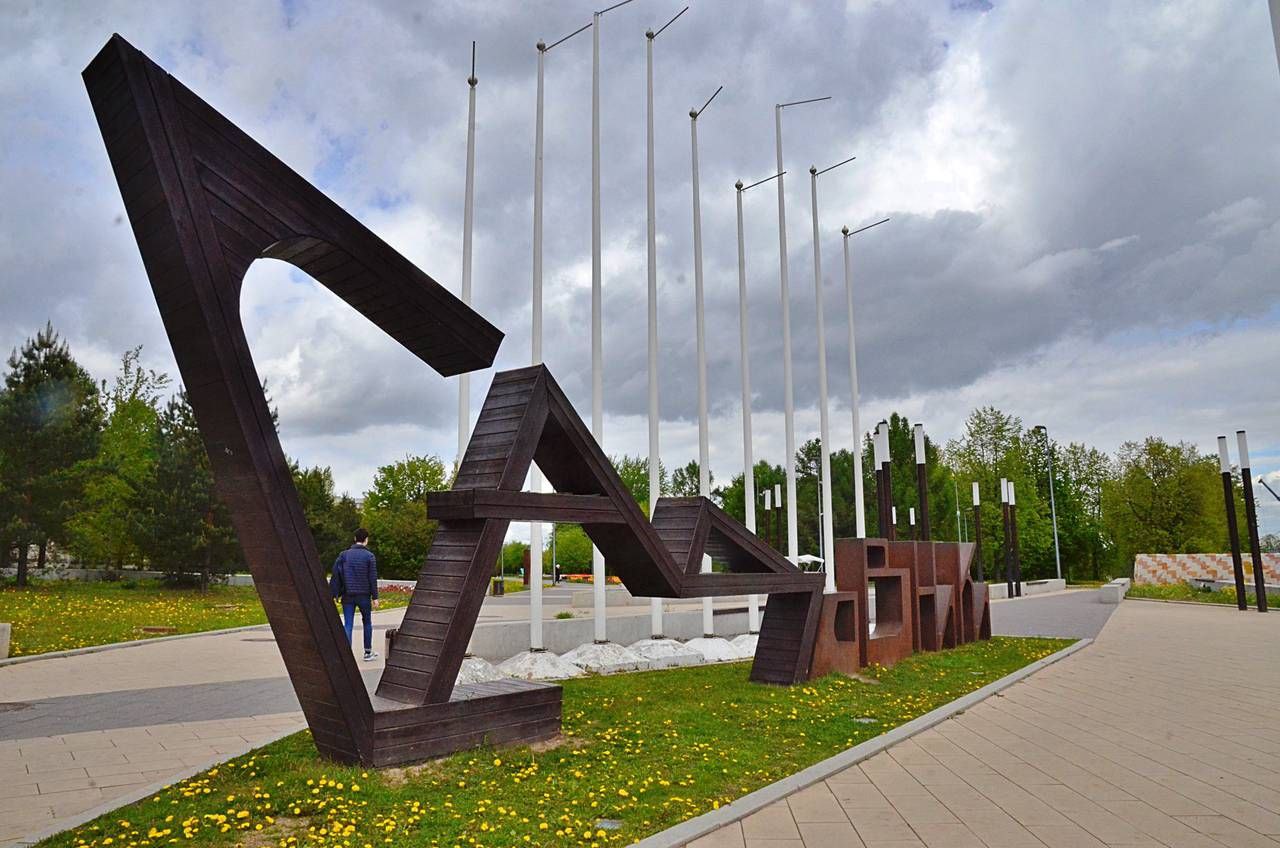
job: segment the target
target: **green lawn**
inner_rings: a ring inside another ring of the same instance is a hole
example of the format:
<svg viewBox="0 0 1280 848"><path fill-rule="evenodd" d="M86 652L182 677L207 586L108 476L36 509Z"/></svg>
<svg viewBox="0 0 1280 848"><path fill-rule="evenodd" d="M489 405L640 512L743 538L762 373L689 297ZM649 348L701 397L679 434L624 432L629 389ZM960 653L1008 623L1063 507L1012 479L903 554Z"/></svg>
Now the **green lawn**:
<svg viewBox="0 0 1280 848"><path fill-rule="evenodd" d="M155 581L121 581L110 582L46 581L21 590L10 585L0 588L0 622L12 623L10 656L22 656L166 635L170 632L142 632L143 627L175 628L175 633L189 633L266 623L265 613L253 587L213 586L205 595L194 589L168 588ZM383 592L382 608L405 606L409 593Z"/></svg>
<svg viewBox="0 0 1280 848"><path fill-rule="evenodd" d="M1135 584L1131 586L1127 596L1133 598L1142 598L1230 605L1234 607L1237 603L1237 594L1234 587L1212 591L1195 588L1185 583L1169 585L1159 585ZM1280 595L1267 593L1268 607L1280 607ZM1249 606L1255 606L1256 592L1246 590L1246 601Z"/></svg>
<svg viewBox="0 0 1280 848"><path fill-rule="evenodd" d="M776 687L748 683L746 663L571 680L564 683L564 740L536 751L527 747L462 753L414 769L368 770L321 761L304 731L175 785L150 798L108 814L75 831L41 843L48 846L159 845L173 840L192 845L249 846L316 844L359 846L584 846L629 843L717 807L903 723L1066 646L1070 640L998 638L949 651L916 655L891 669L867 668L868 682L832 675L804 686Z"/></svg>

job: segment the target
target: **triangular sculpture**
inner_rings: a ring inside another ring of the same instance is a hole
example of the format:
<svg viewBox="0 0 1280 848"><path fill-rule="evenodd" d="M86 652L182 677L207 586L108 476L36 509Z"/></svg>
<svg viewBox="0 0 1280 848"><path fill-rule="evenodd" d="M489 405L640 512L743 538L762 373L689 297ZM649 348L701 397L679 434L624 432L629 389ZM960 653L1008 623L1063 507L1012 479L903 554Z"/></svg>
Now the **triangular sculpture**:
<svg viewBox="0 0 1280 848"><path fill-rule="evenodd" d="M820 576L803 574L709 503L701 499L661 502L650 525L544 368L497 374L452 492L438 494L429 507L442 522L376 696L369 696L337 617L240 320L240 287L250 263L262 256L287 261L306 272L443 376L490 367L503 334L118 35L111 38L83 74L140 253L208 453L219 495L228 508L283 659L319 751L338 760L380 765L412 761L473 746L548 738L560 730L561 696L558 686L510 680L455 688L454 682L507 526L512 519L579 521L633 594L670 597L770 592L752 677L784 684L807 678L822 584ZM518 492L530 463L535 460L561 495L531 495ZM689 569L705 550L724 555L734 573L703 575Z"/></svg>
<svg viewBox="0 0 1280 848"><path fill-rule="evenodd" d="M682 598L753 593L769 594L751 679L785 685L807 679L823 584L821 575L803 573L705 498L659 499L651 524L544 365L497 373L479 416L451 492L428 495L428 511L440 524L377 692L380 696L410 703L438 703L448 701L510 521L541 520L580 523L623 584L636 596ZM556 494L520 492L531 463L535 461ZM704 551L724 563L729 572L697 574Z"/></svg>

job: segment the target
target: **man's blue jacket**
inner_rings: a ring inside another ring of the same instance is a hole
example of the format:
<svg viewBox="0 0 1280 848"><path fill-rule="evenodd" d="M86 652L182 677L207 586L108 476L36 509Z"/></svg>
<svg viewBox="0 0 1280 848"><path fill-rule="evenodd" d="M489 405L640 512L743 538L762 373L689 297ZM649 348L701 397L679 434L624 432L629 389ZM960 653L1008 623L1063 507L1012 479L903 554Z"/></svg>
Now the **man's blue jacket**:
<svg viewBox="0 0 1280 848"><path fill-rule="evenodd" d="M378 592L376 559L373 553L365 546L354 544L340 554L334 564L331 580L331 590L334 597L369 595L373 600L379 597Z"/></svg>

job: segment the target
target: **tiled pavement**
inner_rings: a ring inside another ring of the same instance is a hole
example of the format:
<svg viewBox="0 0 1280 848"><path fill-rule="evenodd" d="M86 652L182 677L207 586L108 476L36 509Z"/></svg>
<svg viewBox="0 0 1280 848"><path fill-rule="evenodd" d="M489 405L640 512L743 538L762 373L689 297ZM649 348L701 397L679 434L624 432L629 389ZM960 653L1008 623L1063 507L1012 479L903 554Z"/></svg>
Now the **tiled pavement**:
<svg viewBox="0 0 1280 848"><path fill-rule="evenodd" d="M59 820L95 808L111 799L122 797L218 758L237 755L283 733L303 728L302 713L296 712L235 719L190 722L78 733L34 739L0 741L0 845L49 828Z"/></svg>
<svg viewBox="0 0 1280 848"><path fill-rule="evenodd" d="M212 635L0 667L0 702L19 707L9 712L0 704L0 848L20 837L45 830L56 822L64 824L112 799L124 799L157 781L167 781L216 757L234 754L275 735L302 726L295 699L269 630ZM1087 592L995 603L993 619L997 632L1092 635L1105 620ZM376 614L380 627L399 620L399 610ZM380 662L362 667L369 682L377 678Z"/></svg>
<svg viewBox="0 0 1280 848"><path fill-rule="evenodd" d="M1280 614L1237 613L1233 608L1130 602L1121 605L1094 644L969 710L828 779L691 844L690 848L909 848L1100 848L1104 846L1167 846L1171 848L1277 848L1280 835Z"/></svg>

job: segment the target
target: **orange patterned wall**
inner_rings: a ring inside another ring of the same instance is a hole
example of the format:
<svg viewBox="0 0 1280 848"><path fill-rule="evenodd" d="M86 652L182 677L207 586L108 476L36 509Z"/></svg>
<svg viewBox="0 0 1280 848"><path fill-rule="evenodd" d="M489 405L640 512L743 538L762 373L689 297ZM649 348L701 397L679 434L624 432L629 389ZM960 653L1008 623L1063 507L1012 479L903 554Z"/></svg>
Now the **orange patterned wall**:
<svg viewBox="0 0 1280 848"><path fill-rule="evenodd" d="M1134 582L1140 584L1178 584L1193 578L1205 578L1221 580L1234 580L1234 575L1231 554L1138 554L1135 559ZM1262 557L1265 580L1268 584L1280 584L1280 554L1264 553ZM1253 572L1251 555L1244 554L1246 581L1252 589Z"/></svg>

